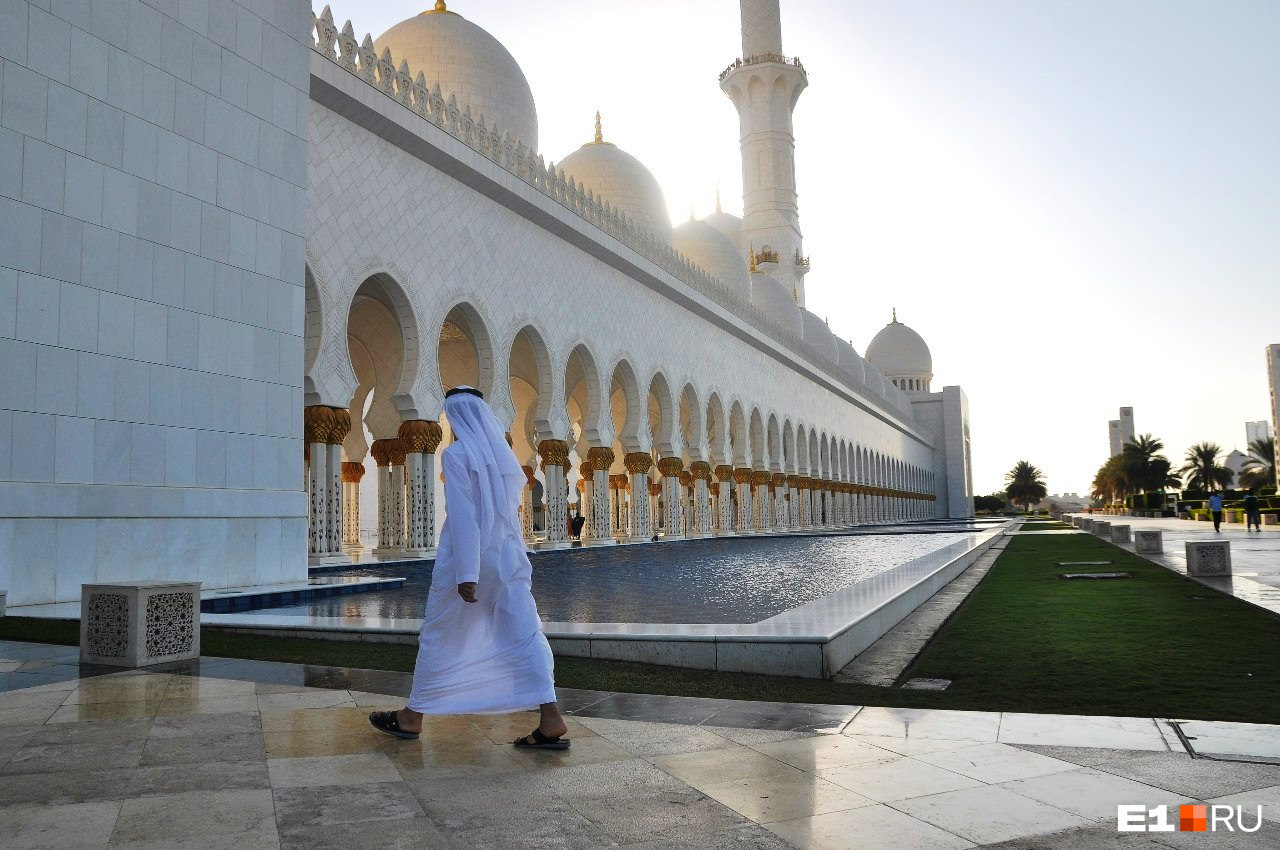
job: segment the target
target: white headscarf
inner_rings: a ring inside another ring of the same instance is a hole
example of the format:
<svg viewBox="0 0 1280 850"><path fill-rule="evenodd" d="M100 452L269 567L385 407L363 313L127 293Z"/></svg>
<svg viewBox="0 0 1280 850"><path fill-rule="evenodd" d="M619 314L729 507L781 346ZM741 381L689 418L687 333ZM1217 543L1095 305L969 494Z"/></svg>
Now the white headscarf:
<svg viewBox="0 0 1280 850"><path fill-rule="evenodd" d="M483 398L467 393L457 393L445 399L444 409L456 441L455 446L467 455L470 468L476 472L478 488L476 499L480 529L492 528L495 523L506 523L520 533L518 510L527 479L523 469L506 440L505 433L499 421Z"/></svg>

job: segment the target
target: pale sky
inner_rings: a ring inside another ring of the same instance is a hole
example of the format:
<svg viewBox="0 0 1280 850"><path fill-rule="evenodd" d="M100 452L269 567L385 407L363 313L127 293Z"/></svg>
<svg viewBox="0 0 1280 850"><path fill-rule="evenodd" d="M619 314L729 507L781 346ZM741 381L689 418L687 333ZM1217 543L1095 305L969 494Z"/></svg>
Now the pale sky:
<svg viewBox="0 0 1280 850"><path fill-rule="evenodd" d="M1280 3L1258 0L1209 3L1198 0L782 0L783 50L802 59L811 82L795 112L800 221L813 270L806 280L809 306L861 352L897 306L899 318L922 334L932 349L936 386L960 384L970 399L976 492L1002 489L1004 472L1025 458L1045 472L1050 492L1084 491L1108 452L1107 423L1122 405L1134 406L1137 431L1162 437L1176 466L1188 445L1206 439L1244 450L1246 421L1269 418L1264 346L1280 339ZM521 64L537 102L541 153L556 161L590 139L595 109L603 112L605 137L645 162L664 189L674 223L712 211L717 184L727 211L742 213L737 116L717 84L718 73L742 52L735 0L650 0L646 2L454 0L448 6L494 34ZM335 19L375 35L432 4L427 0L344 0L331 4Z"/></svg>

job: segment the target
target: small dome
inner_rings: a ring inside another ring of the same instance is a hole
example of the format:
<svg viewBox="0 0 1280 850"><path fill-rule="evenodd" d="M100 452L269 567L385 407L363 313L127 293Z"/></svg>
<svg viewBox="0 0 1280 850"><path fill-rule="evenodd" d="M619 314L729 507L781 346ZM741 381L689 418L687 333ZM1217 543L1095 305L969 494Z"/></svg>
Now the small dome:
<svg viewBox="0 0 1280 850"><path fill-rule="evenodd" d="M731 290L746 299L750 298L750 285L748 269L736 246L719 231L702 221L691 219L675 227L671 241L674 248L711 275L715 276Z"/></svg>
<svg viewBox="0 0 1280 850"><path fill-rule="evenodd" d="M666 202L657 180L640 161L611 143L603 141L597 112L596 138L556 163L557 170L562 170L566 177L573 177L576 183L592 191L596 198L606 200L618 211L628 216L635 225L656 235L663 241L671 241L672 229Z"/></svg>
<svg viewBox="0 0 1280 850"><path fill-rule="evenodd" d="M806 350L815 361L825 363L838 363L838 351L835 338L825 321L806 309L802 309L803 337L803 343Z"/></svg>
<svg viewBox="0 0 1280 850"><path fill-rule="evenodd" d="M886 393L886 387L892 387L892 385L885 381L879 370L871 363L867 361L864 371L864 384L868 390L881 397L885 397Z"/></svg>
<svg viewBox="0 0 1280 850"><path fill-rule="evenodd" d="M444 3L438 2L435 8L395 25L374 41L378 55L389 48L396 67L406 60L414 78L422 71L429 88L438 83L446 102L451 94L456 96L459 109L470 107L472 117L478 122L483 117L487 127L497 127L500 133L509 133L535 152L538 148L538 124L535 104L529 84L518 64L502 44L485 30L457 14L444 9Z"/></svg>
<svg viewBox="0 0 1280 850"><path fill-rule="evenodd" d="M865 376L864 372L865 362L848 341L837 338L836 343L838 355L837 362L845 378L854 387L864 386Z"/></svg>
<svg viewBox="0 0 1280 850"><path fill-rule="evenodd" d="M888 377L932 377L932 359L928 346L919 334L897 320L895 311L893 320L876 335L868 346L866 358Z"/></svg>
<svg viewBox="0 0 1280 850"><path fill-rule="evenodd" d="M762 273L754 273L750 275L751 285L751 304L784 329L794 332L798 336L802 336L802 322L799 308L791 292L773 277Z"/></svg>
<svg viewBox="0 0 1280 850"><path fill-rule="evenodd" d="M741 244L741 235L742 219L732 214L723 212L720 205L719 195L717 191L716 210L701 220L713 227L725 236L735 247L740 255L744 255Z"/></svg>

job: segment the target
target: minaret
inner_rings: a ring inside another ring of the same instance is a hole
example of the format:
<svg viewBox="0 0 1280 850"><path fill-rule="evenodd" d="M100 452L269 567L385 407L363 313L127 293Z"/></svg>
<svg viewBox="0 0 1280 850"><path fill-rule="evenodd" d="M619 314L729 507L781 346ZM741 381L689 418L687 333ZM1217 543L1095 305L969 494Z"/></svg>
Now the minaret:
<svg viewBox="0 0 1280 850"><path fill-rule="evenodd" d="M786 287L793 290L801 307L805 304L804 275L809 271L808 258L804 255L799 224L795 178L792 115L797 100L807 84L807 76L799 60L782 56L779 0L740 0L743 55L720 76L721 88L733 102L739 113L744 205L741 249L756 254L756 268L777 278Z"/></svg>

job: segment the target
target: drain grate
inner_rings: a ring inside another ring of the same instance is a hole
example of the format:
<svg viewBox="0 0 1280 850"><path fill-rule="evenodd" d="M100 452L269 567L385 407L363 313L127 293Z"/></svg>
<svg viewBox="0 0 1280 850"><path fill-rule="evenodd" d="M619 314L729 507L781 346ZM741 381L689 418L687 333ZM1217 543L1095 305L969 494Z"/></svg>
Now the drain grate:
<svg viewBox="0 0 1280 850"><path fill-rule="evenodd" d="M946 690L952 682L952 680L937 678L912 678L902 685L903 689L938 691Z"/></svg>

